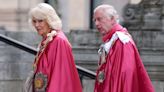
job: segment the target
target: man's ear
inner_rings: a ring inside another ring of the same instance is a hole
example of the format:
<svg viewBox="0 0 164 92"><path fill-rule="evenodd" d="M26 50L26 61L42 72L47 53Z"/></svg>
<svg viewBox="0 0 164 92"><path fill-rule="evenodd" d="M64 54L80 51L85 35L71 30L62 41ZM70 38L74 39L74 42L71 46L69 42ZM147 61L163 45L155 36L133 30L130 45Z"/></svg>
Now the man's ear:
<svg viewBox="0 0 164 92"><path fill-rule="evenodd" d="M111 20L114 21L115 19L114 15L113 17L112 15Z"/></svg>
<svg viewBox="0 0 164 92"><path fill-rule="evenodd" d="M114 16L112 16L111 19L112 24L115 24L116 20Z"/></svg>

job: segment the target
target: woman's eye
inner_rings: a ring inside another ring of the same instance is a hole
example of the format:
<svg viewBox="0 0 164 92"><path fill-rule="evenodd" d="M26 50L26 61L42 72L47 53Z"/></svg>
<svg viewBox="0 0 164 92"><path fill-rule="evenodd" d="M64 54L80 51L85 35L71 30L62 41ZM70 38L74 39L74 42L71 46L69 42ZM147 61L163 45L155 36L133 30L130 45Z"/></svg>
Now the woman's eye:
<svg viewBox="0 0 164 92"><path fill-rule="evenodd" d="M33 23L36 23L36 20L32 20Z"/></svg>
<svg viewBox="0 0 164 92"><path fill-rule="evenodd" d="M38 20L38 22L43 22L43 20Z"/></svg>

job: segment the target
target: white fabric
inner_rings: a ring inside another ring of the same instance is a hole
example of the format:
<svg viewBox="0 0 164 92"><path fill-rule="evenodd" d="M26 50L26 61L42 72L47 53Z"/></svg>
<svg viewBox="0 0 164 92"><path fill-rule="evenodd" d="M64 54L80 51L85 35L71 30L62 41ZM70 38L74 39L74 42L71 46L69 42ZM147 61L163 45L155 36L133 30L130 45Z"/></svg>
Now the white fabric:
<svg viewBox="0 0 164 92"><path fill-rule="evenodd" d="M128 34L127 36L125 33L121 32L116 32L116 33L118 37L121 41L121 42L125 43L124 44L129 42L131 39Z"/></svg>
<svg viewBox="0 0 164 92"><path fill-rule="evenodd" d="M115 33L114 33L111 39L109 40L111 41L109 41L104 44L104 48L107 54L108 52L109 54L110 49L116 40L119 38L122 43L124 44L128 43L131 39L128 34L127 36L125 33L121 32L117 32Z"/></svg>
<svg viewBox="0 0 164 92"><path fill-rule="evenodd" d="M33 92L33 85L34 75L34 71L31 71L28 76L23 87L23 92Z"/></svg>
<svg viewBox="0 0 164 92"><path fill-rule="evenodd" d="M109 41L104 44L104 48L107 53L108 53L110 49L114 43L118 38L117 34L115 34L117 33L113 34L112 38L109 40L111 41Z"/></svg>

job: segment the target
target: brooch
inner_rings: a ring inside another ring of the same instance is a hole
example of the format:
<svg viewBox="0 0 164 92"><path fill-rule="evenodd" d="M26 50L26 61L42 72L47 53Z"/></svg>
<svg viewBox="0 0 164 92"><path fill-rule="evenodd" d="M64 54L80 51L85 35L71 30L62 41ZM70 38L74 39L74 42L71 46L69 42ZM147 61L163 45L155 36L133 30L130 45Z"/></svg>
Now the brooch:
<svg viewBox="0 0 164 92"><path fill-rule="evenodd" d="M37 72L35 76L34 83L35 91L38 92L46 92L47 80L47 75L43 74L42 72L38 72L38 74Z"/></svg>

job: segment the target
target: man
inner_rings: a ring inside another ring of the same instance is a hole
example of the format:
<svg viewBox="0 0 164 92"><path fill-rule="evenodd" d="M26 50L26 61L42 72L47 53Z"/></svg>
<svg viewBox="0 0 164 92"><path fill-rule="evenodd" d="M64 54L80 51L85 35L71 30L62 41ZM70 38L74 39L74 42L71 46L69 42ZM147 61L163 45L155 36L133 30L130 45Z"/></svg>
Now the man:
<svg viewBox="0 0 164 92"><path fill-rule="evenodd" d="M96 27L101 34L102 36L102 41L105 43L100 46L99 52L98 50L100 56L99 65L97 71L97 73L95 85L94 92L155 92L147 73L142 62L137 49L130 35L126 29L121 26L118 22L118 16L116 11L112 6L108 5L99 5L94 11L94 20Z"/></svg>

